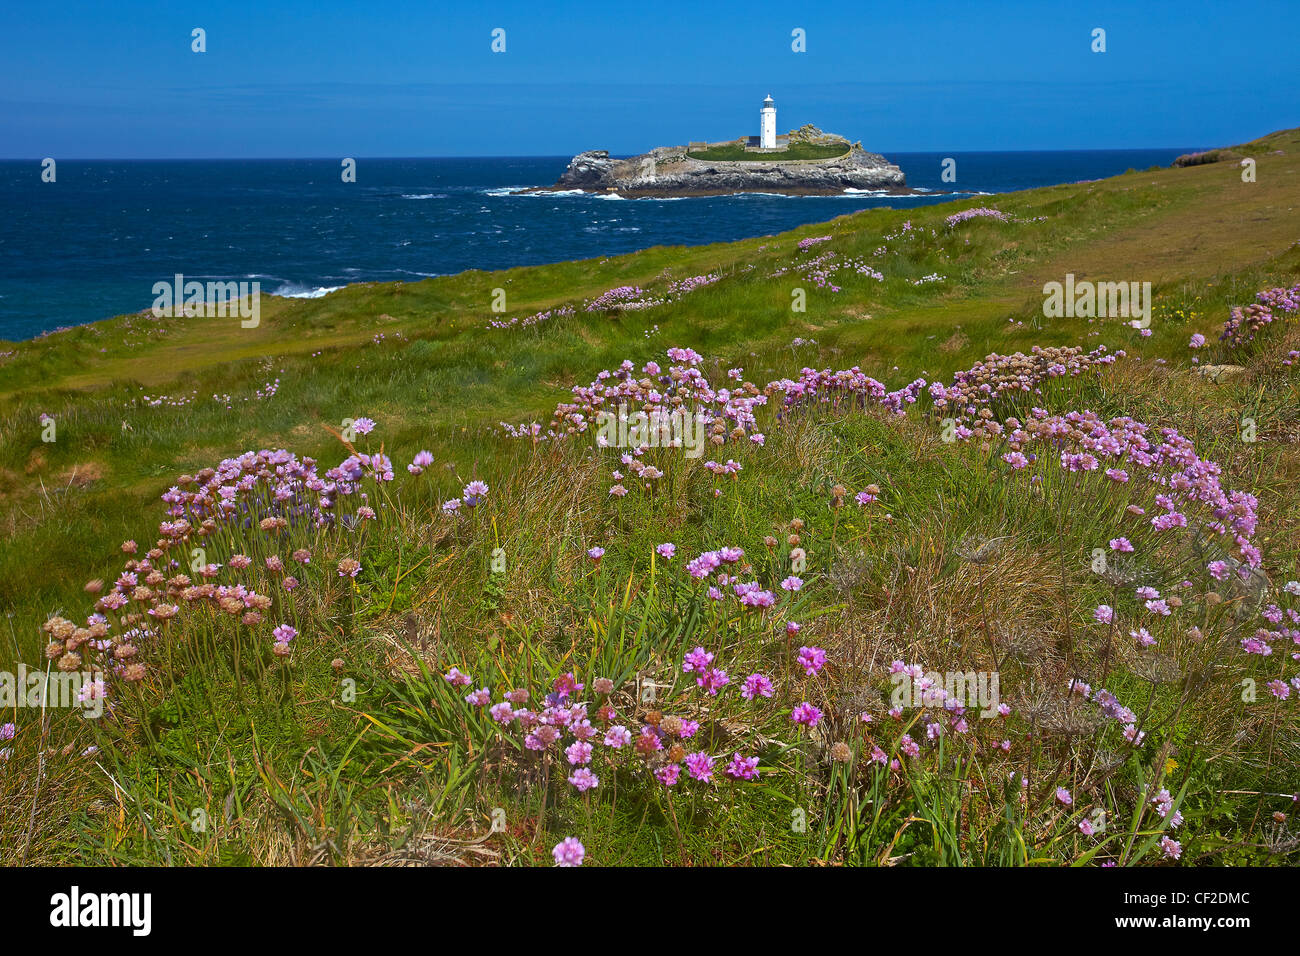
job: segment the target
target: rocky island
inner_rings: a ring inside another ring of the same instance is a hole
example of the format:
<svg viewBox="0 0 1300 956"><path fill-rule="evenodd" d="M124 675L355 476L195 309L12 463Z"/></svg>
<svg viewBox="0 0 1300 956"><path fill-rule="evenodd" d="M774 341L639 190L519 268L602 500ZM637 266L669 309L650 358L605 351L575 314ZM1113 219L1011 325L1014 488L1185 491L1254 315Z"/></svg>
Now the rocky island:
<svg viewBox="0 0 1300 956"><path fill-rule="evenodd" d="M530 189L524 192L557 192L573 190L620 195L626 198L712 196L748 192L765 192L792 195L837 195L849 191L872 191L905 196L917 192L907 187L904 172L881 155L864 150L861 145L808 124L779 137L775 132L775 108L769 96L760 111L760 136L744 136L728 141L656 148L625 160L611 157L607 150L591 150L575 155L555 185Z"/></svg>

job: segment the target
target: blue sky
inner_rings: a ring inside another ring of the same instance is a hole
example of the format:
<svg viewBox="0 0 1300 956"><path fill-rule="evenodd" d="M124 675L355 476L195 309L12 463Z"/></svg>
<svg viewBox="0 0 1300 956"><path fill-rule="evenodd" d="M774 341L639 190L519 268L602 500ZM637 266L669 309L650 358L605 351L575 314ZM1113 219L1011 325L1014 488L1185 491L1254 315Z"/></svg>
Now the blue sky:
<svg viewBox="0 0 1300 956"><path fill-rule="evenodd" d="M190 3L183 0L29 3L7 0L0 22L0 158L121 158L562 155L593 147L628 155L658 145L757 133L759 103L768 92L777 100L779 131L812 122L883 152L1223 145L1300 123L1300 66L1295 54L1300 2L1241 2L943 2L695 3L480 2L452 11L441 0L346 2L342 0L273 0ZM207 53L191 53L191 29L206 29ZM807 53L791 52L791 30L806 30ZM491 30L506 30L506 53L491 52ZM1095 27L1106 29L1106 53L1090 51Z"/></svg>

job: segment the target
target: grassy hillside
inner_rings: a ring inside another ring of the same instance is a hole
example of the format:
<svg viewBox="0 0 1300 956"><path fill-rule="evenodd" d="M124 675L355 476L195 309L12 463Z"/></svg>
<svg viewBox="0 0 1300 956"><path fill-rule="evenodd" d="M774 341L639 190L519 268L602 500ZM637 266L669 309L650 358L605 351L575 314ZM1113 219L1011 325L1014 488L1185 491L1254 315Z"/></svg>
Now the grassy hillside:
<svg viewBox="0 0 1300 956"><path fill-rule="evenodd" d="M743 146L735 144L725 144L688 152L690 158L705 161L753 161L770 162L776 160L823 160L845 155L851 147L846 143L819 144L800 142L794 142L778 153L756 153L746 151Z"/></svg>
<svg viewBox="0 0 1300 956"><path fill-rule="evenodd" d="M913 210L870 210L770 238L403 283L358 284L319 300L264 300L257 329L226 319L126 316L6 347L0 365L0 603L8 609L4 657L34 668L108 668L109 711L98 721L64 710L15 707L0 778L0 853L6 862L306 863L547 863L562 837L580 838L590 863L1295 863L1296 665L1300 504L1300 331L1284 305L1250 342L1218 341L1231 310L1300 280L1300 130L1232 148L1258 160L1256 183L1228 162L1154 171ZM622 399L629 413L666 404L721 417L698 459L673 448L599 448L588 423ZM1155 296L1149 335L1116 318L1044 318L1043 284L1075 280L1152 282ZM927 706L890 713L898 661L926 672L996 675L1005 716ZM596 737L588 764L582 750L582 701ZM948 220L982 204L1004 215ZM627 746L604 744L614 726L628 729ZM537 441L505 431L536 422Z"/></svg>

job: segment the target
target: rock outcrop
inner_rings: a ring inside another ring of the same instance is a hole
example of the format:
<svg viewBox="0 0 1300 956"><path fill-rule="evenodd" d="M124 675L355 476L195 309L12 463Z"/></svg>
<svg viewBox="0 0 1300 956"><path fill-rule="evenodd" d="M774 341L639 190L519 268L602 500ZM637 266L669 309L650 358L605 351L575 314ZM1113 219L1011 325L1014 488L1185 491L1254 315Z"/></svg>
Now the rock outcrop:
<svg viewBox="0 0 1300 956"><path fill-rule="evenodd" d="M782 159L780 151L755 153L753 159L717 161L692 158L685 146L661 147L628 159L611 158L607 150L591 150L576 155L555 185L534 191L580 190L616 194L630 198L723 195L744 192L767 192L796 195L836 195L848 190L877 190L910 195L902 170L882 156L832 134L826 134L810 125L783 137L787 143L844 144L847 152L829 159Z"/></svg>
<svg viewBox="0 0 1300 956"><path fill-rule="evenodd" d="M610 158L607 150L591 150L579 154L572 158L565 172L556 185L561 188L602 189L612 180L614 168L620 163Z"/></svg>

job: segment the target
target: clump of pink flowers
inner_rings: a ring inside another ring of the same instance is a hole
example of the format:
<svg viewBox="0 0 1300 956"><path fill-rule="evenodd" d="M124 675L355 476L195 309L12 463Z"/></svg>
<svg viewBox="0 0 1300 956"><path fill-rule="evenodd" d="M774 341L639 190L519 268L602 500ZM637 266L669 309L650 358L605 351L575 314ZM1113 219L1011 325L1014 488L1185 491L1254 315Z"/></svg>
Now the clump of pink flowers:
<svg viewBox="0 0 1300 956"><path fill-rule="evenodd" d="M1000 221L1009 221L1011 217L998 210L985 207L978 207L960 211L946 217L945 223L950 228L969 220L979 218L991 218Z"/></svg>
<svg viewBox="0 0 1300 956"><path fill-rule="evenodd" d="M642 295L646 294L644 290L636 286L619 286L605 292L587 304L583 309L588 312L607 311L619 305L639 299Z"/></svg>
<svg viewBox="0 0 1300 956"><path fill-rule="evenodd" d="M1257 302L1243 307L1232 307L1229 318L1225 323L1219 339L1234 347L1250 343L1262 329L1283 316L1300 311L1300 283L1290 288L1274 288L1260 291L1256 295Z"/></svg>

